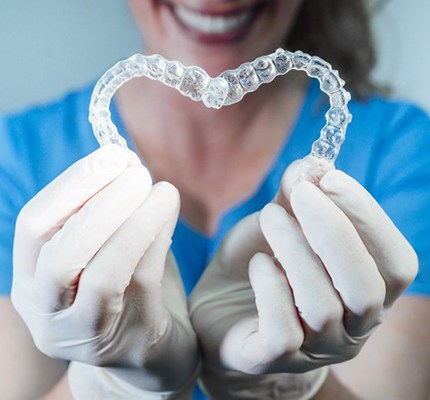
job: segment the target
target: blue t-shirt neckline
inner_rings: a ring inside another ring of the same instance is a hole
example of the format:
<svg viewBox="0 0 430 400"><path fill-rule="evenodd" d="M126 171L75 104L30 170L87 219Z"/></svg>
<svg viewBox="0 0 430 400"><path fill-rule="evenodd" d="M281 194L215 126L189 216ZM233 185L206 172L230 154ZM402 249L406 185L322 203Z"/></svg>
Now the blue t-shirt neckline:
<svg viewBox="0 0 430 400"><path fill-rule="evenodd" d="M217 229L213 234L205 234L194 227L187 222L180 216L177 224L176 230L185 234L196 243L203 247L208 248L210 245L209 253L213 253L226 234L237 222L247 215L262 208L267 201L268 193L272 199L276 193L274 190L274 180L278 181L289 164L297 158L297 152L293 149L303 149L305 140L309 140L304 132L304 127L310 123L308 119L313 105L319 94L319 88L317 82L309 81L298 112L294 121L291 126L289 134L286 134L283 142L273 159L271 164L255 191L241 201L224 211L220 217ZM131 150L136 152L136 147L121 117L115 98L113 98L111 108L112 119Z"/></svg>

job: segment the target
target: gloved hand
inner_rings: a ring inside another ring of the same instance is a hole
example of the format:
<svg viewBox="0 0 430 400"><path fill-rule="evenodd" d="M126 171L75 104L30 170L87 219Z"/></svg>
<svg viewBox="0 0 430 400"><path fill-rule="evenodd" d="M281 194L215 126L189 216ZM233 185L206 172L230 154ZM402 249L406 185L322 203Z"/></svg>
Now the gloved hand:
<svg viewBox="0 0 430 400"><path fill-rule="evenodd" d="M188 317L185 296L173 256L168 254L172 234L178 217L179 197L175 187L166 183L152 184L149 173L132 152L110 145L102 148L76 163L35 196L22 210L17 220L14 250L14 276L12 292L13 303L28 327L38 348L51 357L77 361L70 377L72 391L77 398L107 398L127 386L132 394L122 393L121 398L133 398L137 390L161 393L164 398L173 398L192 378L198 363L196 339ZM90 387L82 387L85 381Z"/></svg>
<svg viewBox="0 0 430 400"><path fill-rule="evenodd" d="M412 248L370 194L357 182L342 172L326 168L319 162L316 166L307 158L291 165L284 175L276 203L269 204L260 212L249 216L237 224L225 240L190 297L190 312L193 325L202 345L205 365L202 376L208 392L216 399L308 399L320 388L327 371L322 367L347 360L356 355L376 326L382 322L392 304L417 274L417 258ZM261 374L254 378L246 374ZM226 383L231 378L233 385ZM281 375L260 375L274 373Z"/></svg>

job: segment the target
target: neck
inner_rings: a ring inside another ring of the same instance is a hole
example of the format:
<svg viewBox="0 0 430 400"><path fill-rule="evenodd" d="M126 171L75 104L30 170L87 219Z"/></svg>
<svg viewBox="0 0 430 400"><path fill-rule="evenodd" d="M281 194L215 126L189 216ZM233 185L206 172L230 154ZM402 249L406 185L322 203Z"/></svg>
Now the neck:
<svg viewBox="0 0 430 400"><path fill-rule="evenodd" d="M252 193L261 181L272 163L275 155L284 141L296 116L302 101L306 80L303 76L290 74L269 85L263 85L257 92L247 95L240 103L217 110L206 109L202 103L196 103L183 97L172 89L154 81L142 79L129 82L118 94L117 101L120 113L137 149L156 180L166 180L174 184L180 191L182 202L182 216L199 229L206 232L213 232L216 228L220 214L226 209Z"/></svg>
<svg viewBox="0 0 430 400"><path fill-rule="evenodd" d="M306 79L300 75L289 74L276 82L260 87L257 92L246 95L244 99L237 104L217 110L207 109L204 105L185 98L176 91L157 82L145 79L135 79L120 90L117 100L122 118L140 153L147 159L149 155L146 150L148 142L150 148L170 148L186 150L187 155L204 155L207 161L218 155L234 154L239 150L258 148L268 140L267 133L284 135L294 118L303 96Z"/></svg>

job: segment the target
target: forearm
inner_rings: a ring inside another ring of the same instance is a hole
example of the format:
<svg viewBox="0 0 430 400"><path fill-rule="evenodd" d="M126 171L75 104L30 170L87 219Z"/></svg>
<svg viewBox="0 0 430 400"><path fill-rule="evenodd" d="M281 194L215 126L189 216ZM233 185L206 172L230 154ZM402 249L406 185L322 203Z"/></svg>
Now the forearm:
<svg viewBox="0 0 430 400"><path fill-rule="evenodd" d="M428 323L430 316L430 302L428 298L410 297L402 297L394 305L387 319L374 333L366 343L358 356L346 362L331 366L332 373L343 386L360 398L375 400L402 400L406 398L410 400L420 400L430 398L430 337L428 327Z"/></svg>
<svg viewBox="0 0 430 400"><path fill-rule="evenodd" d="M1 398L10 399L34 398L48 392L52 388L65 372L68 364L64 361L50 358L43 354L37 349L29 332L23 321L16 312L11 303L9 298L4 297L0 297L0 386Z"/></svg>
<svg viewBox="0 0 430 400"><path fill-rule="evenodd" d="M311 400L330 400L334 399L351 400L372 400L356 396L355 394L340 382L340 381L331 370L328 375L326 380L320 390Z"/></svg>
<svg viewBox="0 0 430 400"><path fill-rule="evenodd" d="M40 400L73 400L73 397L70 388L67 373L66 373L50 391L43 396L38 399Z"/></svg>

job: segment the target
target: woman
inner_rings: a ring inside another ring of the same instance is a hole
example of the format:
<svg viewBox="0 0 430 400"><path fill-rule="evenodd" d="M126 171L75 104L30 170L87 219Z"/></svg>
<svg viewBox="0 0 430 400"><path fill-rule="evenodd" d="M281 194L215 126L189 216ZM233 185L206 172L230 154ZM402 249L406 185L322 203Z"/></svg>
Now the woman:
<svg viewBox="0 0 430 400"><path fill-rule="evenodd" d="M110 145L89 155L97 146L85 121L91 88L71 95L55 104L2 120L1 180L2 274L10 279L13 231L18 212L27 202L16 223L12 299L43 355L32 344L30 335L7 298L1 299L2 398L30 398L46 393L45 398L190 398L197 376L210 398L304 398L425 399L430 391L430 336L426 325L430 315L430 253L427 239L430 229L428 138L430 119L416 108L371 96L369 77L373 54L363 2L334 0L250 1L128 1L145 41L145 51L203 67L211 76L284 46L320 55L338 68L356 97L349 106L355 119L336 165L342 172L330 171L318 182L296 184L298 173L309 168L307 160L286 167L307 154L324 118L325 104L317 87L300 74L290 74L248 96L239 104L217 111L209 110L150 80L134 80L120 91L113 108L114 118L133 150L145 161L155 181L169 181L152 186L149 174L134 154ZM396 300L417 275L416 257L408 239L419 256L421 269L406 296ZM188 312L175 257L190 299ZM2 293L8 294L11 284L2 278ZM404 238L377 203L384 208L408 240ZM73 360L65 375L66 364L58 359ZM173 255L169 251L174 225ZM181 217L177 223L180 196L181 200Z"/></svg>

